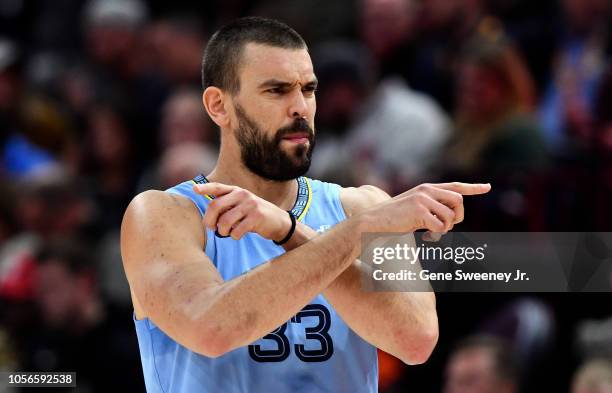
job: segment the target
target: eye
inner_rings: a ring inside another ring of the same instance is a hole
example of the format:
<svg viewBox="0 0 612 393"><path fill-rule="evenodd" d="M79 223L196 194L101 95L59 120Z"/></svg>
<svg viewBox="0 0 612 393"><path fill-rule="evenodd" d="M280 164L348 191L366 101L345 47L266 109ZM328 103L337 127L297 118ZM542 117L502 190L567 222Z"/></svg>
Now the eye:
<svg viewBox="0 0 612 393"><path fill-rule="evenodd" d="M316 86L306 86L303 90L303 92L307 95L313 95L317 90Z"/></svg>
<svg viewBox="0 0 612 393"><path fill-rule="evenodd" d="M274 94L283 94L285 92L283 88L277 87L273 88L271 88L266 90L266 92Z"/></svg>

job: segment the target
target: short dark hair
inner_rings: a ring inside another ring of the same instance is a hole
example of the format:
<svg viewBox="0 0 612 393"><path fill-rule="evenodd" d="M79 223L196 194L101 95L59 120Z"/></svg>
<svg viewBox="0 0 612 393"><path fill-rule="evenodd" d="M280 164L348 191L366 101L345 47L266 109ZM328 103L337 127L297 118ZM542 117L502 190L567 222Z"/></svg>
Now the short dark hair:
<svg viewBox="0 0 612 393"><path fill-rule="evenodd" d="M205 49L202 64L202 85L204 90L211 85L234 94L238 92L240 88L238 73L243 50L247 43L254 43L263 44L275 47L291 49L300 49L307 48L306 44L302 37L293 29L280 21L259 17L245 17L236 20L220 28L210 39Z"/></svg>

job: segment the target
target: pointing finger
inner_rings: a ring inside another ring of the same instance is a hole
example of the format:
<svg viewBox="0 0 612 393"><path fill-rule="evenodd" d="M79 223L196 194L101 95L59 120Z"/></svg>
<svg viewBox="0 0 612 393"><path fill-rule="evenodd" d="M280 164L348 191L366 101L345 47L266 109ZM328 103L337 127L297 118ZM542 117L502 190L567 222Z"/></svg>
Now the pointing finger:
<svg viewBox="0 0 612 393"><path fill-rule="evenodd" d="M453 191L459 193L463 195L477 195L486 193L491 190L491 185L488 183L485 184L481 183L469 183L453 182L451 183L444 183L434 184L435 187L441 188L447 190Z"/></svg>

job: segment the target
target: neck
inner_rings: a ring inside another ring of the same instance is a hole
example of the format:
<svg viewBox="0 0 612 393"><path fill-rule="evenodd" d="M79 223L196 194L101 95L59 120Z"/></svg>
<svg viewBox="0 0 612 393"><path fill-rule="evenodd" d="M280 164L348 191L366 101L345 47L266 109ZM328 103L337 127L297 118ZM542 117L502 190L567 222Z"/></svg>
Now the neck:
<svg viewBox="0 0 612 393"><path fill-rule="evenodd" d="M222 143L217 164L211 173L206 177L212 182L217 182L225 184L237 186L247 190L285 210L291 209L295 203L297 192L297 183L295 180L281 181L274 181L263 178L255 174L245 167L242 161L239 153L239 149L224 149Z"/></svg>

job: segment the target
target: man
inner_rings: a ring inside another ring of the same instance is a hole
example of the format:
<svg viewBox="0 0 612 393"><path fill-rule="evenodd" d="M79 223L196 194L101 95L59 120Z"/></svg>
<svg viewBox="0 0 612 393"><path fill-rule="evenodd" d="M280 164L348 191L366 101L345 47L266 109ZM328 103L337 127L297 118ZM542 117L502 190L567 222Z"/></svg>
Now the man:
<svg viewBox="0 0 612 393"><path fill-rule="evenodd" d="M444 232L463 219L462 195L488 192L489 185L447 184L422 186L393 198L371 186L349 189L301 177L308 169L314 141L315 90L317 82L307 48L301 37L286 25L266 18L242 18L222 28L210 39L203 58L203 105L222 133L218 163L208 177L200 176L164 192L148 191L137 196L128 207L122 226L122 255L133 298L137 331L148 392L375 392L377 388L376 346L411 364L424 363L435 346L438 333L434 294L430 293L365 293L360 286L360 239L363 232L411 232L422 227L434 232Z"/></svg>
<svg viewBox="0 0 612 393"><path fill-rule="evenodd" d="M519 390L518 386L519 374L517 361L511 349L506 342L494 337L486 336L474 336L466 339L460 343L451 356L446 370L447 378L443 393L515 393Z"/></svg>

